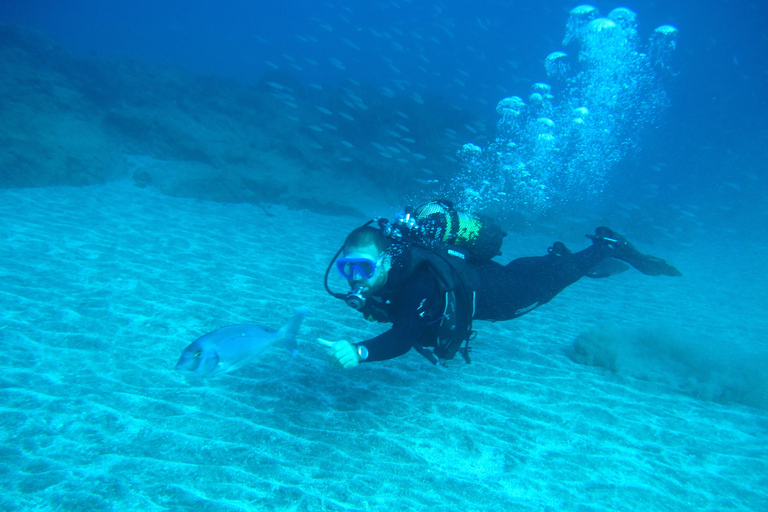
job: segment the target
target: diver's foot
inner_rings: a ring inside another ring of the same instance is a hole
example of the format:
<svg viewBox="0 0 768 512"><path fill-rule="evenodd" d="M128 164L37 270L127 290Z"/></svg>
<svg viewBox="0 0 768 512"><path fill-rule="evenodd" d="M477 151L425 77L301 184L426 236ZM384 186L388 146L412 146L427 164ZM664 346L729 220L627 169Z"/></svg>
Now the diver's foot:
<svg viewBox="0 0 768 512"><path fill-rule="evenodd" d="M631 267L620 260L608 257L602 260L592 267L585 275L592 278L603 278L612 276L627 270ZM563 243L557 240L548 250L549 255L558 258L573 255L572 251Z"/></svg>
<svg viewBox="0 0 768 512"><path fill-rule="evenodd" d="M661 275L674 276L681 276L682 274L679 270L662 259L641 253L621 235L606 227L598 227L595 232L595 235L585 235L596 244L604 244L611 249L611 257L627 262L643 274L655 276Z"/></svg>
<svg viewBox="0 0 768 512"><path fill-rule="evenodd" d="M548 254L559 257L569 255L573 252L565 246L565 244L557 240L552 247L548 248Z"/></svg>

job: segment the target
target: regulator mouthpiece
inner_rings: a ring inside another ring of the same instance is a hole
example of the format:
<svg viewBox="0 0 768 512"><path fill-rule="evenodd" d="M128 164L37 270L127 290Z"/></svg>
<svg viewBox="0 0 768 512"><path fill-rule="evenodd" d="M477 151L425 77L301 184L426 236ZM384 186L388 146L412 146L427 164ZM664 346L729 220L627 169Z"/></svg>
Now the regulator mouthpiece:
<svg viewBox="0 0 768 512"><path fill-rule="evenodd" d="M368 289L365 287L356 287L348 292L344 299L346 304L350 307L356 310L360 310L364 307L366 302L365 293Z"/></svg>

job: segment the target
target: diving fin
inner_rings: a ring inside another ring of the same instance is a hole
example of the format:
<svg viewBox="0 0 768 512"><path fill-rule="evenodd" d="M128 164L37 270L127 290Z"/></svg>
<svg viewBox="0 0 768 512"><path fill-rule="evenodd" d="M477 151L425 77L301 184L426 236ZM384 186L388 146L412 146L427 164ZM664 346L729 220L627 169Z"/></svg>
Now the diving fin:
<svg viewBox="0 0 768 512"><path fill-rule="evenodd" d="M644 254L639 251L621 235L606 227L598 227L595 232L595 235L585 235L596 244L604 244L611 249L609 256L623 261L628 263L642 273L647 275L656 276L660 275L675 276L681 276L682 274L679 270L662 259L649 255Z"/></svg>

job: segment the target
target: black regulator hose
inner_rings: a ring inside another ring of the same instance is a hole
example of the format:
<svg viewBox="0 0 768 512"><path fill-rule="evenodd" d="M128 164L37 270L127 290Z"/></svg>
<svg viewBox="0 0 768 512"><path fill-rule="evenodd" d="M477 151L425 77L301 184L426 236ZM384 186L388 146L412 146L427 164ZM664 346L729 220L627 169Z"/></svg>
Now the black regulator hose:
<svg viewBox="0 0 768 512"><path fill-rule="evenodd" d="M331 260L325 272L324 279L324 286L326 291L332 296L343 301L347 295L340 293L336 293L331 290L328 283L329 274L334 263L342 252L344 248L343 244L340 249L336 253Z"/></svg>

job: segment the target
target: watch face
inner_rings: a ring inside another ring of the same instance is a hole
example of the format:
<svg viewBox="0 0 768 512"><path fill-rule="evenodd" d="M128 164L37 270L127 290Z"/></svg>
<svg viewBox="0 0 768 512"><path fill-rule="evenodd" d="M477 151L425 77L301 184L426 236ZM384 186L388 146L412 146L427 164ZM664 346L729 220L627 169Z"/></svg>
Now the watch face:
<svg viewBox="0 0 768 512"><path fill-rule="evenodd" d="M361 360L366 360L368 356L368 350L367 348L363 346L359 346L357 352L360 359Z"/></svg>

